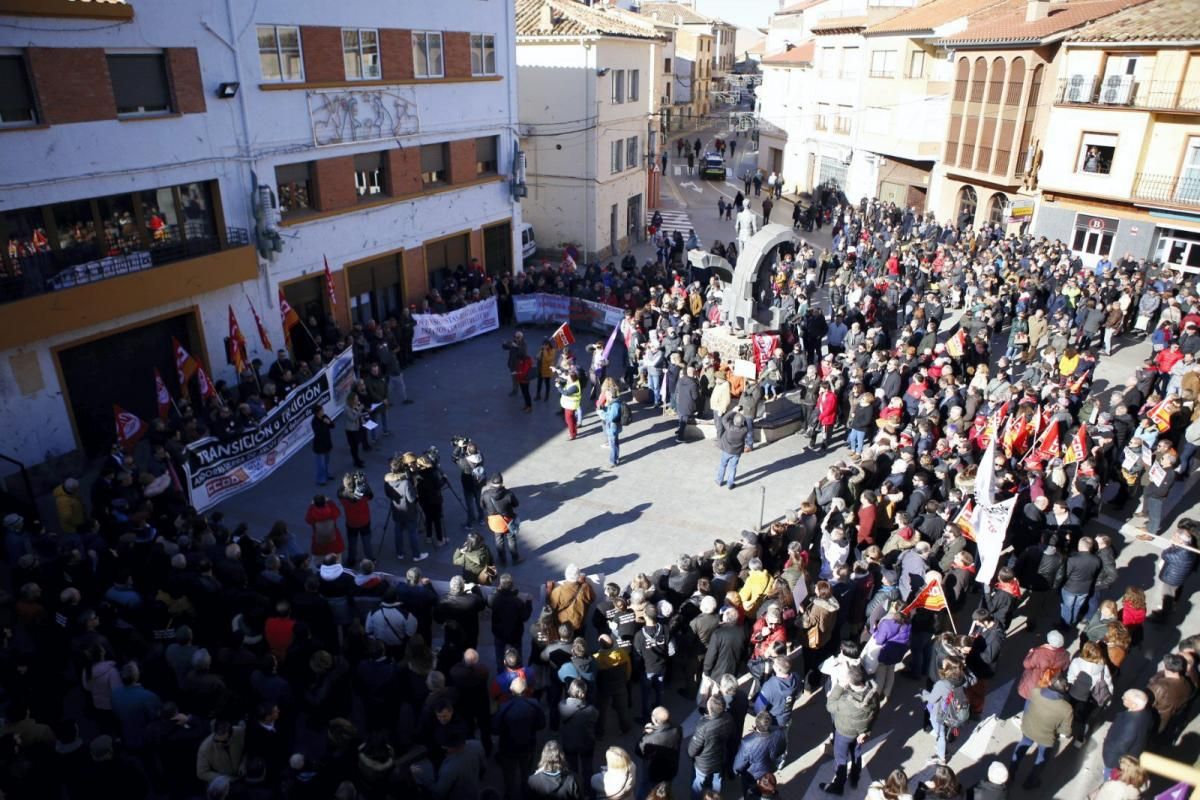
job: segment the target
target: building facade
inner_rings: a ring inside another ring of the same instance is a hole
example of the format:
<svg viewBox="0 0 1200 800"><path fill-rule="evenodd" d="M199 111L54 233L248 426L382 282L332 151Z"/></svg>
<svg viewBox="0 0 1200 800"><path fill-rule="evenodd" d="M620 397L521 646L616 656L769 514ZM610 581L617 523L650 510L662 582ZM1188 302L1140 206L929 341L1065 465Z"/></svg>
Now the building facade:
<svg viewBox="0 0 1200 800"><path fill-rule="evenodd" d="M590 8L570 0L517 0L517 60L520 85L520 124L522 149L525 155L528 195L523 201L524 219L533 225L540 247L559 254L564 247L575 246L586 260L614 256L644 235L649 166L657 145L657 78L661 74L663 39L653 22L614 6Z"/></svg>
<svg viewBox="0 0 1200 800"><path fill-rule="evenodd" d="M215 380L235 380L224 346L232 306L252 355L269 364L274 358L255 333L252 302L275 348L284 344L277 298L280 291L303 317L340 324L381 318L422 301L444 271L477 257L493 273L518 266L520 213L509 184L516 143L512 4L455 2L413 9L362 0L331 5L315 1L262 0L253 6L210 0L184 4L0 0L0 43L5 79L0 217L6 244L0 292L6 324L0 337L0 411L4 417L2 454L32 466L107 453L114 437L114 403L148 420L155 415L155 370L175 397L198 386L178 386L171 340L176 338ZM279 236L276 249L256 236L256 214ZM336 302L324 290L327 260Z"/></svg>
<svg viewBox="0 0 1200 800"><path fill-rule="evenodd" d="M1036 233L1065 241L1085 263L1127 256L1156 260L1183 272L1200 273L1200 54L1195 50L1200 37L1195 8L1177 0L1153 0L1074 31L1064 45L1048 123L1055 136L1046 139L1040 179L1041 196L1034 227Z"/></svg>

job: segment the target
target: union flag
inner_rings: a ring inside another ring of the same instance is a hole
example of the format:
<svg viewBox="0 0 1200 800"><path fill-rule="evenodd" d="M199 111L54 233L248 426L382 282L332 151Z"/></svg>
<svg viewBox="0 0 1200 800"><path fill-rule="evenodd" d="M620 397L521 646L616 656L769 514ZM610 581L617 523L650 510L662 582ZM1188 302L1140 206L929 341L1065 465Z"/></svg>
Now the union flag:
<svg viewBox="0 0 1200 800"><path fill-rule="evenodd" d="M200 366L199 362L187 352L176 338L172 337L172 341L177 369L177 375L181 393L184 397L188 397L188 382L196 373Z"/></svg>
<svg viewBox="0 0 1200 800"><path fill-rule="evenodd" d="M965 537L972 541L976 541L976 537L974 525L972 521L975 505L973 498L968 498L958 513L953 521L962 531Z"/></svg>
<svg viewBox="0 0 1200 800"><path fill-rule="evenodd" d="M113 406L117 438L119 444L126 452L130 453L147 431L149 426L137 415L127 411L117 404Z"/></svg>
<svg viewBox="0 0 1200 800"><path fill-rule="evenodd" d="M157 408L158 416L163 419L167 419L169 415L171 404L171 398L160 372L156 367L154 370Z"/></svg>
<svg viewBox="0 0 1200 800"><path fill-rule="evenodd" d="M248 357L245 337L242 333L231 305L228 307L229 317L229 356L239 376L248 368Z"/></svg>
<svg viewBox="0 0 1200 800"><path fill-rule="evenodd" d="M568 324L564 323L552 334L552 340L557 348L565 348L575 342L575 337Z"/></svg>
<svg viewBox="0 0 1200 800"><path fill-rule="evenodd" d="M278 298L286 346L290 350L292 346L292 340L291 336L292 328L301 323L301 319L285 298L284 294L280 288L278 294Z"/></svg>
<svg viewBox="0 0 1200 800"><path fill-rule="evenodd" d="M921 608L935 612L945 610L947 605L945 596L937 578L932 578L904 610L904 614L911 614L914 609Z"/></svg>
<svg viewBox="0 0 1200 800"><path fill-rule="evenodd" d="M248 300L256 325L260 341L264 349L269 352L273 352L273 348L263 323L252 302Z"/></svg>
<svg viewBox="0 0 1200 800"><path fill-rule="evenodd" d="M323 255L324 263L324 274L327 291L329 297L331 309L336 308L337 302L333 278L327 257Z"/></svg>
<svg viewBox="0 0 1200 800"><path fill-rule="evenodd" d="M1081 424L1069 447L1063 455L1063 460L1064 464L1070 464L1082 461L1087 458L1089 451L1086 424Z"/></svg>
<svg viewBox="0 0 1200 800"><path fill-rule="evenodd" d="M217 393L209 377L202 366L197 366L197 376L200 388L201 397L204 401L212 397L217 397Z"/></svg>
<svg viewBox="0 0 1200 800"><path fill-rule="evenodd" d="M1153 421L1160 432L1164 432L1169 429L1170 425L1171 412L1166 409L1169 399L1164 399L1154 406L1147 414L1148 418Z"/></svg>

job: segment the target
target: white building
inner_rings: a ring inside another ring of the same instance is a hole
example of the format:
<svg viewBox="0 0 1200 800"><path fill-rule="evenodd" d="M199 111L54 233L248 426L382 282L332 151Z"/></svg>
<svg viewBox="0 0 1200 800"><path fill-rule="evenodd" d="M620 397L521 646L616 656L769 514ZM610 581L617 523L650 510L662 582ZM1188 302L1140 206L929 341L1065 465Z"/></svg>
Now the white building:
<svg viewBox="0 0 1200 800"><path fill-rule="evenodd" d="M661 75L663 38L652 22L614 6L589 8L572 0L516 0L516 35L520 98L521 148L525 152L528 195L523 202L524 219L533 225L540 246L554 252L573 244L588 260L618 254L643 235L648 193L656 190L649 168L656 148L658 86L654 82Z"/></svg>
<svg viewBox="0 0 1200 800"><path fill-rule="evenodd" d="M512 3L463 0L421 5L365 0L264 0L251 4L222 0L77 2L73 0L0 0L0 58L5 59L4 166L0 181L0 233L6 242L0 288L5 324L0 327L0 453L29 465L106 452L114 437L113 404L150 419L155 413L155 369L178 397L170 338L177 338L217 381L235 379L224 353L231 305L253 356L274 360L259 342L249 304L253 301L276 348L283 344L277 297L280 290L303 316L331 317L342 326L422 301L441 269L477 258L493 273L516 267L521 219L509 183L516 141ZM255 254L254 197L276 197L281 250L271 262ZM332 270L337 305L331 307L324 288L324 259Z"/></svg>

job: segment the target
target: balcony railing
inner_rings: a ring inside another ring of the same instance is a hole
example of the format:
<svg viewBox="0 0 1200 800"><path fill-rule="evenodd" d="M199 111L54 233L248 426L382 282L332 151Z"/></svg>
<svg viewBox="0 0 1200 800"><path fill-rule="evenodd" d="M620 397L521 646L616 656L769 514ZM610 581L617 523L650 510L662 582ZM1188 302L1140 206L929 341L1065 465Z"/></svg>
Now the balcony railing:
<svg viewBox="0 0 1200 800"><path fill-rule="evenodd" d="M94 241L77 243L66 249L54 250L43 244L42 249L8 254L0 260L0 304L143 271L231 248L249 244L248 231L241 228L226 228L226 241L223 246L214 230L187 230L182 236L175 227L166 227L155 234L147 247L134 240L104 236Z"/></svg>
<svg viewBox="0 0 1200 800"><path fill-rule="evenodd" d="M1173 205L1200 208L1200 176L1187 177L1138 173L1132 199Z"/></svg>
<svg viewBox="0 0 1200 800"><path fill-rule="evenodd" d="M1114 82L1101 76L1072 76L1059 81L1056 103L1062 105L1086 105L1116 108L1159 109L1163 110L1200 112L1200 82L1158 81L1136 81Z"/></svg>

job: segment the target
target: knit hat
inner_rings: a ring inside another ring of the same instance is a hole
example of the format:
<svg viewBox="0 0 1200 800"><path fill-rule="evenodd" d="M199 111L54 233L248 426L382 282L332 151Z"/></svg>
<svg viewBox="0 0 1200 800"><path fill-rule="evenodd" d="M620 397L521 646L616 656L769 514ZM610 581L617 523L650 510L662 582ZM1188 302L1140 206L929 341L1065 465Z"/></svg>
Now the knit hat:
<svg viewBox="0 0 1200 800"><path fill-rule="evenodd" d="M987 773L988 781L994 784L1001 785L1007 784L1009 777L1009 770L1001 761L994 761L989 765Z"/></svg>
<svg viewBox="0 0 1200 800"><path fill-rule="evenodd" d="M1065 642L1062 633L1056 630L1051 630L1047 635L1047 643L1053 647L1058 648L1064 648Z"/></svg>

